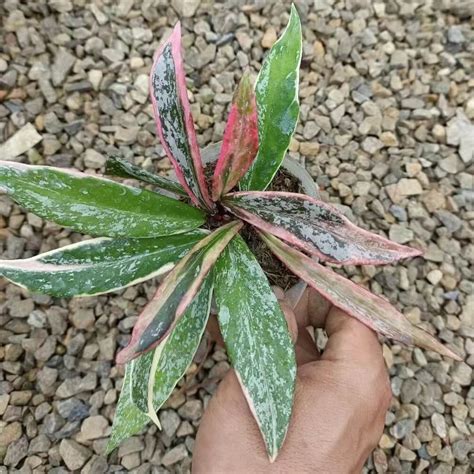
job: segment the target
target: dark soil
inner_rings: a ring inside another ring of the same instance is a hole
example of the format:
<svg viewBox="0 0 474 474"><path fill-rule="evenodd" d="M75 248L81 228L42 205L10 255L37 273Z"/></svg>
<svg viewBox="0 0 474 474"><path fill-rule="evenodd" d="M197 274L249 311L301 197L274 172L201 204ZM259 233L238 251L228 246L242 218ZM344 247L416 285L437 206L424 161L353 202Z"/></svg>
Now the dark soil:
<svg viewBox="0 0 474 474"><path fill-rule="evenodd" d="M258 236L252 226L247 225L240 233L256 257L267 276L271 284L281 287L285 291L298 282L298 278L285 267L273 254ZM280 168L268 189L270 191L301 192L300 184L298 180L284 170Z"/></svg>
<svg viewBox="0 0 474 474"><path fill-rule="evenodd" d="M240 233L256 257L261 266L265 272L271 284L281 287L285 291L298 282L298 278L289 271L273 254L258 236L253 227L246 224ZM280 169L276 175L268 189L270 191L301 192L301 187L299 181L284 170ZM215 215L209 217L204 227L212 230L224 224L233 218L218 204L218 210ZM207 165L204 171L208 185L212 182L214 165Z"/></svg>

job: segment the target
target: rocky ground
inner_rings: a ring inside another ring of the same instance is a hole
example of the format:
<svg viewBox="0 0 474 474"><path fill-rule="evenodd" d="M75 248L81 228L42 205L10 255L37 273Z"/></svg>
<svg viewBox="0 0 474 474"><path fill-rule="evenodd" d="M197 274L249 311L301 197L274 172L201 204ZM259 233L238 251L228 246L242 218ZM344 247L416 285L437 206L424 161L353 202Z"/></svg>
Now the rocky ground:
<svg viewBox="0 0 474 474"><path fill-rule="evenodd" d="M346 268L348 275L389 298L414 322L434 332L464 355L465 362L455 363L423 351L385 342L384 353L392 379L393 401L381 443L367 463L366 472L420 472L468 474L473 468L474 389L471 382L474 359L473 222L474 104L472 3L467 0L318 0L297 2L304 26L304 55L301 73L301 119L291 149L292 156L304 157L326 200L343 205L352 219L393 239L425 250L425 258L387 267ZM257 71L264 55L288 19L289 2L193 0L43 0L27 1L7 0L1 1L2 37L0 48L0 143L21 129L21 134L2 151L2 158L102 171L106 154L115 149L127 158L150 169L168 170L169 164L155 136L147 90L147 76L153 52L179 16L183 17L186 66L193 110L201 145L220 140L233 90L245 66ZM208 399L228 367L224 351L213 351L197 375L197 364L191 367L186 386L177 391L160 415L164 430L160 434L153 426L145 433L129 440L107 459L103 455L124 371L112 362L117 348L126 342L136 315L157 286L152 281L113 295L71 300L34 296L2 280L0 284L0 466L0 472L130 472L145 473L189 472L195 433ZM80 235L55 226L21 210L0 195L0 253L7 259L26 257L82 239ZM205 357L205 343L199 357Z"/></svg>

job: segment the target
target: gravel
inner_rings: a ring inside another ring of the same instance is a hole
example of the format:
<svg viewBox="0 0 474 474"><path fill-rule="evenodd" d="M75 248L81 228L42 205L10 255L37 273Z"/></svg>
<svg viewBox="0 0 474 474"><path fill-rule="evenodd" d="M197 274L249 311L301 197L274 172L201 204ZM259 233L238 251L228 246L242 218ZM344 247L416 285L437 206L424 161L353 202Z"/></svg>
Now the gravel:
<svg viewBox="0 0 474 474"><path fill-rule="evenodd" d="M425 251L425 256L393 266L344 269L347 275L390 299L414 322L441 338L465 356L461 363L444 360L432 353L384 341L384 351L394 394L385 432L363 472L421 472L465 474L472 472L474 395L472 366L474 362L473 207L474 126L472 2L447 0L441 2L344 0L297 1L304 32L300 121L289 154L304 161L319 184L323 198L339 206L358 224ZM3 27L0 60L0 155L16 161L76 168L92 173L104 171L105 157L112 151L146 168L166 172L171 166L156 138L150 102L147 97L147 76L155 49L180 16L183 27L187 81L200 145L222 139L228 106L243 69L248 66L254 73L288 19L288 2L185 0L134 0L75 2L68 0L42 2L7 0L0 5ZM1 279L0 283L0 472L116 472L189 473L195 435L206 404L229 367L223 350L212 350L199 372L194 364L159 415L164 432L151 425L142 434L127 441L107 458L103 455L123 377L123 369L113 363L116 350L125 344L136 315L158 285L154 280L112 295L67 300L33 295ZM36 218L0 195L0 252L3 258L25 258L83 239L80 235Z"/></svg>

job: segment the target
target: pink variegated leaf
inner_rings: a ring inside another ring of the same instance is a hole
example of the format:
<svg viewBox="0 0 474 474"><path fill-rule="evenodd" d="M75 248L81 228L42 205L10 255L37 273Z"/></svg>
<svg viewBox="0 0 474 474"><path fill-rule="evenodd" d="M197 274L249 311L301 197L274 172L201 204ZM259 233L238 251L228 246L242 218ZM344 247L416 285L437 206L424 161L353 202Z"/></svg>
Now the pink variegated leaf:
<svg viewBox="0 0 474 474"><path fill-rule="evenodd" d="M360 321L377 332L387 337L408 345L416 345L426 349L457 360L462 360L456 353L442 344L426 331L411 324L409 320L385 299L375 295L363 287L356 284L317 262L268 233L260 232L261 237L273 252L289 269L317 291L334 305Z"/></svg>
<svg viewBox="0 0 474 474"><path fill-rule="evenodd" d="M169 38L156 52L150 76L150 93L158 135L165 150L174 167L178 179L188 193L195 204L212 209L214 205L210 198L206 182L187 94L181 49L181 27L179 21Z"/></svg>
<svg viewBox="0 0 474 474"><path fill-rule="evenodd" d="M204 279L219 256L229 242L239 231L242 226L242 222L234 221L217 229L199 242L190 251L174 268L165 278L152 299L145 307L139 316L132 332L132 336L128 345L118 354L116 359L117 363L122 364L157 346L173 329L186 309L192 301L199 289Z"/></svg>
<svg viewBox="0 0 474 474"><path fill-rule="evenodd" d="M247 71L243 76L234 97L224 134L222 146L213 177L212 190L212 197L215 202L223 195L236 186L240 179L248 170L258 151L258 134L257 115L255 95L251 82L250 76Z"/></svg>
<svg viewBox="0 0 474 474"><path fill-rule="evenodd" d="M325 261L343 264L387 264L403 258L414 257L422 254L419 250L398 244L378 235L365 230L354 225L333 206L305 195L285 192L238 192L228 194L225 198L224 203L235 215L245 220L256 227L277 236Z"/></svg>

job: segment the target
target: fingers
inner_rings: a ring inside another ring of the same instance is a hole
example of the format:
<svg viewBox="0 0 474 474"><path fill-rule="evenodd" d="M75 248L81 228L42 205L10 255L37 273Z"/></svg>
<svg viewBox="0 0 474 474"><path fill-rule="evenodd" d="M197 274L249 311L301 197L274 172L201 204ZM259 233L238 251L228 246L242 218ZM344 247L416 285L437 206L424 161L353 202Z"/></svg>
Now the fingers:
<svg viewBox="0 0 474 474"><path fill-rule="evenodd" d="M309 326L322 328L325 324L326 317L332 306L329 302L316 291L310 287L308 287L300 298L294 310L298 326L299 327L307 327Z"/></svg>
<svg viewBox="0 0 474 474"><path fill-rule="evenodd" d="M338 308L334 307L328 313L325 323L325 327L328 337L328 341L322 357L325 360L349 362L353 364L362 364L367 367L377 364L383 363L382 348L375 333L370 329Z"/></svg>

